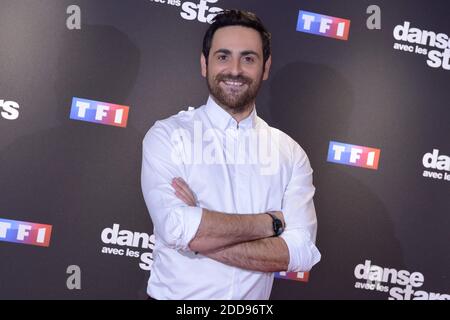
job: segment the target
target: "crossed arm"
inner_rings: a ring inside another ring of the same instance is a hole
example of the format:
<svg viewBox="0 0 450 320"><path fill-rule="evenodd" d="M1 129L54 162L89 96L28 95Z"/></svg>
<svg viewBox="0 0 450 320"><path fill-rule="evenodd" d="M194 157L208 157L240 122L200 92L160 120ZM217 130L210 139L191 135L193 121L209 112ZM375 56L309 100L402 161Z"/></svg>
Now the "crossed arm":
<svg viewBox="0 0 450 320"><path fill-rule="evenodd" d="M201 222L196 234L189 244L190 249L220 262L245 269L264 272L270 272L283 271L287 270L289 262L289 252L286 244L282 238L277 237L273 237L272 218L268 215L264 213L258 214L229 214L208 210L203 208ZM175 190L175 195L186 204L190 206L196 206L195 196L187 184L180 177L172 180L172 185ZM283 215L281 211L271 212L284 222Z"/></svg>
<svg viewBox="0 0 450 320"><path fill-rule="evenodd" d="M283 196L281 211L270 212L283 221L289 219L287 227L281 236L273 237L271 217L265 213L231 214L198 208L194 195L187 184L179 179L171 182L172 177L182 177L183 173L180 157L172 144L167 126L157 121L144 139L141 179L143 194L153 222L156 234L161 242L177 250L198 252L206 256L226 264L250 270L266 272L285 271L309 271L320 259L320 253L315 246L317 223L313 201L314 189L312 182L312 171L306 156L299 146L294 154L293 173Z"/></svg>

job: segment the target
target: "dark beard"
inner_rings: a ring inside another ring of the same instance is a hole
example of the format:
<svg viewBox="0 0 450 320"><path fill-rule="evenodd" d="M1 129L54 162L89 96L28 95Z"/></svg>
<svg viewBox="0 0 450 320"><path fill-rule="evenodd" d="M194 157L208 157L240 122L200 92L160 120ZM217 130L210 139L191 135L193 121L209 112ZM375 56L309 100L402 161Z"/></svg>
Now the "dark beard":
<svg viewBox="0 0 450 320"><path fill-rule="evenodd" d="M210 81L208 73L207 78L207 82L208 88L211 94L217 103L223 107L234 114L241 113L252 107L256 98L258 92L261 86L262 78L256 83L249 78L245 77L241 75L237 76L219 74L214 80ZM243 82L249 88L240 94L231 92L231 94L227 93L221 88L219 83L222 81L228 81L226 80Z"/></svg>

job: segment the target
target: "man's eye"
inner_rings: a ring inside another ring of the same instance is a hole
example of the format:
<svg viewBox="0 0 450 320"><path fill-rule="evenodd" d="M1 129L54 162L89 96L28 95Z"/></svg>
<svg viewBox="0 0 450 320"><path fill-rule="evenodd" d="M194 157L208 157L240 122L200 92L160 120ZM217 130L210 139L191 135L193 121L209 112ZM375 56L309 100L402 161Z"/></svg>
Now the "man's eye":
<svg viewBox="0 0 450 320"><path fill-rule="evenodd" d="M227 58L227 56L225 55L219 55L217 59L220 61L225 61Z"/></svg>
<svg viewBox="0 0 450 320"><path fill-rule="evenodd" d="M252 63L256 60L251 56L246 56L245 58L244 56L244 61L248 63Z"/></svg>

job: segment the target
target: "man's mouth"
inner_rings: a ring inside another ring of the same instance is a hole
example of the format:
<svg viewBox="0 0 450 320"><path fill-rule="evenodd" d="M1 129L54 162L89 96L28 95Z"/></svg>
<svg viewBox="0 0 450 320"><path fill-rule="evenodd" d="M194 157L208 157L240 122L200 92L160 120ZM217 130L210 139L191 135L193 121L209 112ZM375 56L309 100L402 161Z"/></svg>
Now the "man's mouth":
<svg viewBox="0 0 450 320"><path fill-rule="evenodd" d="M233 88L240 88L247 84L246 83L241 81L229 80L220 81L226 86L226 87Z"/></svg>

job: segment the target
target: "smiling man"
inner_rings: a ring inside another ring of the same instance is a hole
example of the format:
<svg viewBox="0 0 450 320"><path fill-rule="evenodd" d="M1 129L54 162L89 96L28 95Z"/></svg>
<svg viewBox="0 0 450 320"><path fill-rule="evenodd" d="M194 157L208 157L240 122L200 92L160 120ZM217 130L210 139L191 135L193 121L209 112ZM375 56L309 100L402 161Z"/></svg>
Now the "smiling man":
<svg viewBox="0 0 450 320"><path fill-rule="evenodd" d="M257 115L255 101L262 82L268 79L271 63L270 35L259 19L252 13L235 10L227 10L217 15L204 37L201 59L201 73L206 79L210 94L206 105L156 122L143 140L142 191L153 222L156 241L153 253L153 264L147 292L153 299L269 299L275 271L309 271L320 259L320 254L315 245L317 222L313 199L312 171L307 156L298 143L281 131L271 127Z"/></svg>

